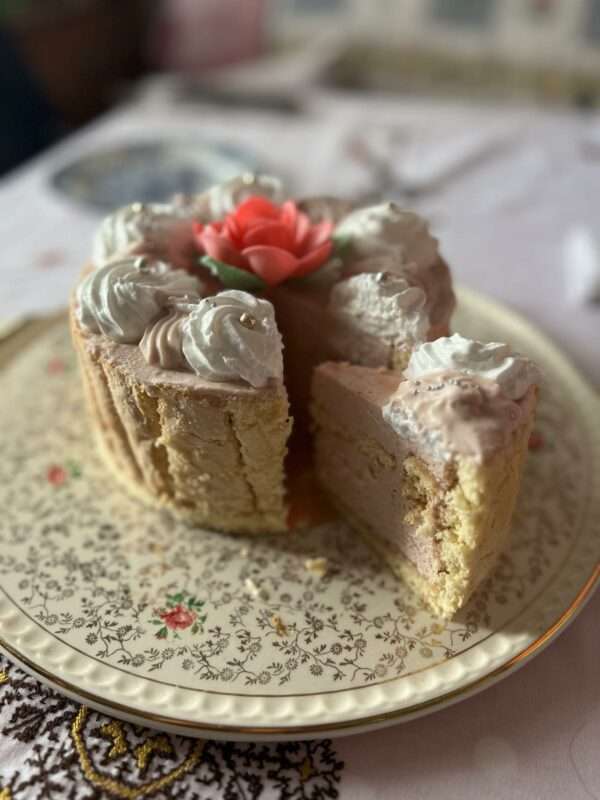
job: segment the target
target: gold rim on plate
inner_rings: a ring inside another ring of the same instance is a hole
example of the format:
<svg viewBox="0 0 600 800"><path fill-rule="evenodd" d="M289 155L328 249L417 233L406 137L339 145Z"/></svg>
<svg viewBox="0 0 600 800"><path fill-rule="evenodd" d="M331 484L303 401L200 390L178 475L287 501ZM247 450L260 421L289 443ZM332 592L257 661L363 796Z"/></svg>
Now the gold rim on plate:
<svg viewBox="0 0 600 800"><path fill-rule="evenodd" d="M52 687L56 687L77 698L84 698L89 705L101 711L111 710L117 718L123 715L144 719L152 727L173 727L197 736L204 733L285 736L295 736L316 733L321 734L382 726L413 716L431 712L476 694L522 666L549 645L579 614L600 583L600 564L594 570L569 607L542 635L518 654L497 669L471 683L433 699L398 710L337 723L282 727L255 726L236 726L196 723L147 712L104 699L57 677L30 661L14 650L0 637L0 648L27 671Z"/></svg>

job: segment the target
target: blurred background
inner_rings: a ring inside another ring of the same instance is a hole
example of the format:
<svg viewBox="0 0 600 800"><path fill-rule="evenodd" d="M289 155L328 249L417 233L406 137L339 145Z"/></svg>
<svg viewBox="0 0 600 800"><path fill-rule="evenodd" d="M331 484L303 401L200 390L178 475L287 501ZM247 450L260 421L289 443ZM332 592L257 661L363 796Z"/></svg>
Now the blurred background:
<svg viewBox="0 0 600 800"><path fill-rule="evenodd" d="M247 169L281 173L293 193L336 192L363 203L385 196L428 217L457 278L516 307L551 332L600 385L600 315L600 222L596 216L600 195L600 0L203 0L0 0L0 100L3 112L0 142L0 231L4 245L0 258L0 315L38 313L63 304L75 276L88 255L90 238L101 216L111 208L135 200L161 200L178 191L194 192Z"/></svg>
<svg viewBox="0 0 600 800"><path fill-rule="evenodd" d="M122 99L140 77L158 73L180 74L190 80L181 91L209 89L212 79L237 67L278 57L279 65L271 63L273 89L277 88L279 70L287 55L291 65L308 71L313 82L339 89L479 97L487 101L507 99L590 108L598 104L600 87L600 0L369 0L185 0L2 0L0 7L0 93L9 124L4 127L0 144L0 170L6 171L68 131L84 123ZM286 104L283 97L243 98L243 102L259 101ZM264 90L269 77L262 74L259 89ZM303 53L318 64L301 63Z"/></svg>

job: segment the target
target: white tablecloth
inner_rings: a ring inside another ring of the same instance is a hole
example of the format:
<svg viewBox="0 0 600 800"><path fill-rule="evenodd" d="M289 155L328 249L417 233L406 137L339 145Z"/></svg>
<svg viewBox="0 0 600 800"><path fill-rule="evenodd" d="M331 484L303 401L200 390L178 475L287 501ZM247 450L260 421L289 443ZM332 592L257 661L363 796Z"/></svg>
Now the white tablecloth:
<svg viewBox="0 0 600 800"><path fill-rule="evenodd" d="M392 101L320 94L312 97L306 114L298 115L228 111L206 106L168 108L152 95L116 111L0 182L0 319L63 307L71 285L90 252L90 239L98 218L48 189L46 178L55 166L102 145L165 133L200 133L243 145L255 151L267 169L287 177L294 191L363 194L378 188L370 169L350 160L351 140L363 130L375 148L382 129L425 141L427 158L443 139L500 126L511 132L501 148L416 199L418 209L429 215L457 281L486 292L518 309L553 337L596 385L600 386L600 307L572 305L567 297L563 253L565 235L582 224L600 241L600 162L591 157L585 143L594 133L595 120L566 113L547 113L523 109L488 109L438 104L423 100ZM523 670L480 695L435 715L387 730L333 742L337 757L343 761L340 789L343 798L438 798L464 800L485 798L600 798L600 645L600 595L561 638ZM0 777L9 756L0 740ZM394 144L389 151L390 159L405 157ZM267 796L278 797L275 785Z"/></svg>

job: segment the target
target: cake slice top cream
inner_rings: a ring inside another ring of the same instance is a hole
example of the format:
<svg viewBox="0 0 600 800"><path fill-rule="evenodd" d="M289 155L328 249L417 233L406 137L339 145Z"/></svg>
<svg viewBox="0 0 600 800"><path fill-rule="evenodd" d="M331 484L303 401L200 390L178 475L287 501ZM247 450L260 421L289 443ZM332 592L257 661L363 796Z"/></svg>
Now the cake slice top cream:
<svg viewBox="0 0 600 800"><path fill-rule="evenodd" d="M425 343L413 351L405 373L406 377L415 380L441 371L452 370L465 374L495 381L507 397L516 400L522 398L532 384L538 384L541 378L538 366L527 358L511 350L508 344L496 342L484 343L466 338L457 333L449 337L442 337L434 341Z"/></svg>
<svg viewBox="0 0 600 800"><path fill-rule="evenodd" d="M404 374L405 378L383 408L383 416L398 433L413 443L423 453L446 462L459 457L468 457L481 463L509 443L513 432L529 414L540 379L539 370L533 362L499 342L483 343L455 334L420 345L413 351Z"/></svg>
<svg viewBox="0 0 600 800"><path fill-rule="evenodd" d="M498 383L480 378L474 378L458 372L445 371L416 381L403 381L383 409L383 416L400 435L413 443L416 451L425 456L447 462L460 457L465 457L482 462L509 444L513 432L526 417L531 395L524 404L513 400L504 395Z"/></svg>
<svg viewBox="0 0 600 800"><path fill-rule="evenodd" d="M413 442L419 451L446 463L460 456L482 462L509 444L512 434L527 417L535 400L536 388L540 379L539 370L533 362L500 343L483 343L454 334L422 345L414 350L404 373L405 379L382 408L383 416L400 435Z"/></svg>

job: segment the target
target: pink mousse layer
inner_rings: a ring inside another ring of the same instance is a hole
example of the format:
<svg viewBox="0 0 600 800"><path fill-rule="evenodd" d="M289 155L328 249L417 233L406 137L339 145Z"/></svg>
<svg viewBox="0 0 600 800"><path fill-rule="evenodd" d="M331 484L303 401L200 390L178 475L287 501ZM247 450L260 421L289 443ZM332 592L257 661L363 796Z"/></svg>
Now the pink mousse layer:
<svg viewBox="0 0 600 800"><path fill-rule="evenodd" d="M384 417L383 409L393 398L410 397L411 382L403 380L401 375L385 370L352 366L347 364L325 363L315 371L312 393L313 411L318 429L317 456L319 475L334 497L341 498L346 508L401 551L425 577L434 578L441 567L439 547L432 537L417 534L414 526L404 521L408 509L401 488L404 482L403 463L408 456L417 455L425 461L442 486L450 480L452 462L434 458L427 442L400 435ZM535 388L517 403L507 401L519 411L516 415L500 416L497 425L504 430L511 430L529 413L535 401ZM485 458L493 455L488 423L481 427L475 422L472 435L484 437ZM472 457L472 442L468 441L466 447L459 440L455 455ZM507 441L502 437L495 437L496 449ZM324 458L319 455L323 448L327 451Z"/></svg>

